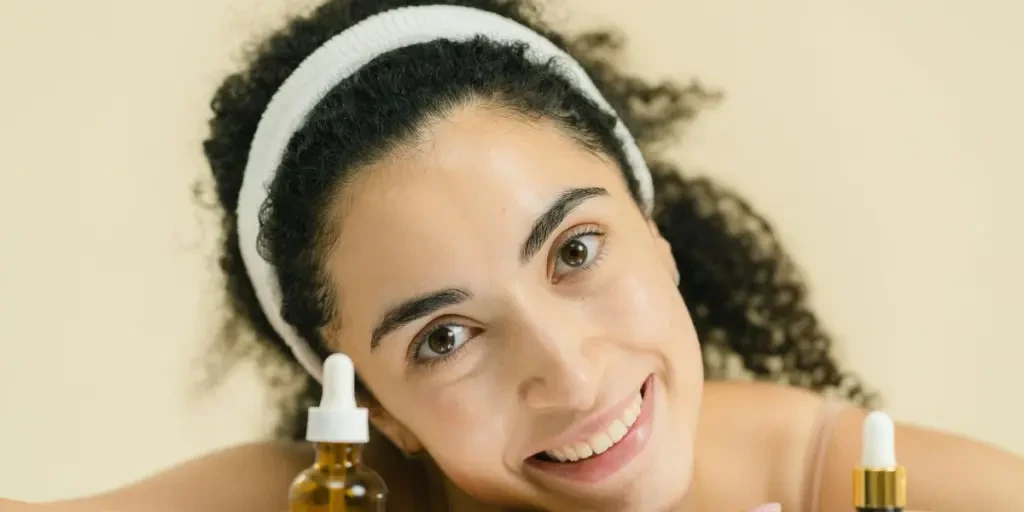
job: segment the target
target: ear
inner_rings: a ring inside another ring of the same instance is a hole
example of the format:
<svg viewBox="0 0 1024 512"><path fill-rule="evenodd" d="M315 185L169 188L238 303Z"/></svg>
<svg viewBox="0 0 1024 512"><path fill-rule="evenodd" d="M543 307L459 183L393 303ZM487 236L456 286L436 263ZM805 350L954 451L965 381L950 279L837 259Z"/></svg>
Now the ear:
<svg viewBox="0 0 1024 512"><path fill-rule="evenodd" d="M359 406L367 409L372 426L387 438L396 447L409 458L424 451L421 441L389 412L381 406L377 400L366 393L358 393L357 400Z"/></svg>
<svg viewBox="0 0 1024 512"><path fill-rule="evenodd" d="M657 255L667 272L673 277L674 283L678 286L680 283L680 276L677 264L672 253L672 249L671 245L668 241L661 233L653 219L647 219L648 227L656 244Z"/></svg>

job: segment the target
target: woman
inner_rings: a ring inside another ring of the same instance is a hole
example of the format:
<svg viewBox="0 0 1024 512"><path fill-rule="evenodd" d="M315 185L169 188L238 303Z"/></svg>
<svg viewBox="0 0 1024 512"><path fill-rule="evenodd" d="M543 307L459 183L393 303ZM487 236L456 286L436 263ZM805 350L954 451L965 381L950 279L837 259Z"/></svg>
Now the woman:
<svg viewBox="0 0 1024 512"><path fill-rule="evenodd" d="M214 117L205 147L225 215L223 266L237 319L305 375L300 398L292 401L285 433L301 440L304 409L320 395L315 378L326 355L339 350L353 358L377 434L368 458L387 480L396 510L481 510L523 508L558 510L741 510L775 501L789 511L850 510L850 471L858 462L861 422L874 397L833 361L828 338L807 306L803 285L769 228L741 199L705 180L682 176L655 151L712 96L696 86L650 85L623 73L610 62L617 41L603 32L570 40L541 25L526 2L495 0L332 0L268 38L244 71L227 79L213 101ZM300 442L237 447L180 466L121 490L66 504L67 510L283 510L288 482L310 462L309 448ZM910 473L911 507L935 511L1014 510L1024 501L1024 461L979 443L908 426L898 427L899 456ZM734 361L765 383L713 383Z"/></svg>

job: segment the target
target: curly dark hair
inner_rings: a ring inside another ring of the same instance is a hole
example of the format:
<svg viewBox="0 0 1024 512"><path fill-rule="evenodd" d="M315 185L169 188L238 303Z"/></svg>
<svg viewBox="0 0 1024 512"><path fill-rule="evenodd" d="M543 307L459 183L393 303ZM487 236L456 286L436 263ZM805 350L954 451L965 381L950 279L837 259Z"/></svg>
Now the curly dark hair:
<svg viewBox="0 0 1024 512"><path fill-rule="evenodd" d="M440 3L473 7L506 16L539 32L578 60L637 139L654 173L658 200L654 220L671 245L681 276L680 290L686 300L702 345L708 379L731 377L730 367L742 367L748 376L845 396L866 405L875 399L856 378L840 370L830 351L832 342L808 306L806 286L767 222L740 197L703 177L688 177L660 155L659 146L676 142L683 126L719 95L697 84L650 83L625 73L615 63L622 41L614 31L600 30L567 37L544 25L537 7L527 0L328 0L312 12L294 18L255 49L245 69L226 78L212 101L213 116L204 149L211 167L222 212L223 236L220 264L226 279L229 310L217 347L223 364L257 352L282 400L283 415L278 434L294 437L304 434L304 409L319 398L320 386L303 372L260 308L240 257L235 213L249 146L261 115L275 91L302 60L331 37L374 14L402 6ZM283 296L282 316L324 357L328 353L321 333L334 319L335 303L321 264L334 227L325 219L331 197L362 167L408 139L427 122L471 101L482 101L518 114L546 117L590 147L617 160L636 199L638 193L620 146L611 131L614 120L545 65L528 62L521 47L479 39L463 42L440 41L412 46L380 56L327 94L292 140L262 212L261 250L277 270Z"/></svg>

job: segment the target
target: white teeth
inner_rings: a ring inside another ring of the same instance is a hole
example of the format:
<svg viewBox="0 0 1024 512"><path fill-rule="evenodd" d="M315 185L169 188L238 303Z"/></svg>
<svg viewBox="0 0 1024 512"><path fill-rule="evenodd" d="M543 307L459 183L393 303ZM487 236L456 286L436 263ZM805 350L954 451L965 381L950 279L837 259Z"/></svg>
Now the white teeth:
<svg viewBox="0 0 1024 512"><path fill-rule="evenodd" d="M546 451L545 454L554 459L561 462L569 461L574 462L603 453L620 441L627 433L630 427L636 422L643 405L643 399L641 394L637 393L636 397L629 407L624 411L621 417L613 421L601 432L593 436L585 442L580 442L554 450Z"/></svg>
<svg viewBox="0 0 1024 512"><path fill-rule="evenodd" d="M602 433L595 436L588 441L593 447L595 453L599 454L603 453L609 449L612 445L612 441L610 437L606 434Z"/></svg>
<svg viewBox="0 0 1024 512"><path fill-rule="evenodd" d="M612 443L616 443L624 437L628 431L628 427L620 420L616 420L611 426L608 431L608 435L612 437L611 438Z"/></svg>
<svg viewBox="0 0 1024 512"><path fill-rule="evenodd" d="M594 454L594 450L588 444L584 443L578 443L574 445L574 449L576 453L580 459L584 459L590 457Z"/></svg>
<svg viewBox="0 0 1024 512"><path fill-rule="evenodd" d="M574 448L570 446L565 447L561 449L565 454L565 459L561 460L564 462L567 459L574 462L580 459L579 455L577 455Z"/></svg>

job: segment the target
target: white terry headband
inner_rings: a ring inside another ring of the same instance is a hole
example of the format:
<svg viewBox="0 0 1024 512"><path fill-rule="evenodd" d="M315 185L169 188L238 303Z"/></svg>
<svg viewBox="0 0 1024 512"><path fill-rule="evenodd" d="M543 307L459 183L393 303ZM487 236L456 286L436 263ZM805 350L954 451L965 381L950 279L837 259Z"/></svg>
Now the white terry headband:
<svg viewBox="0 0 1024 512"><path fill-rule="evenodd" d="M273 267L259 255L260 210L267 198L269 187L278 169L291 138L305 122L308 115L329 91L378 56L404 47L438 40L467 41L480 36L499 43L526 43L526 58L538 64L552 63L555 70L591 100L611 114L615 112L577 62L547 39L528 28L500 15L467 7L439 5L398 8L370 17L330 39L302 62L273 96L261 118L251 144L236 211L241 256L264 314L304 368L317 380L321 379L323 362L308 343L282 318L279 282ZM632 135L620 120L614 128L637 184L644 209L649 213L653 208L653 187L650 172Z"/></svg>

